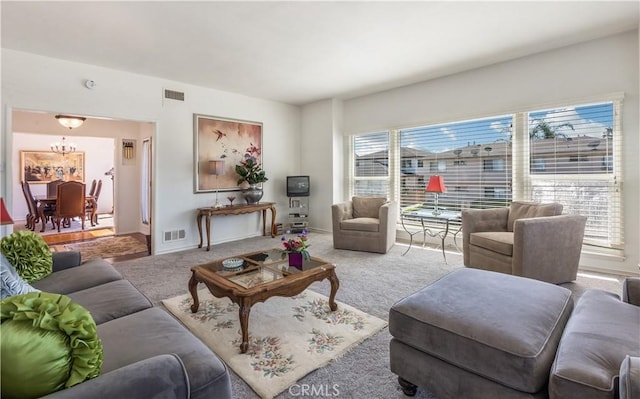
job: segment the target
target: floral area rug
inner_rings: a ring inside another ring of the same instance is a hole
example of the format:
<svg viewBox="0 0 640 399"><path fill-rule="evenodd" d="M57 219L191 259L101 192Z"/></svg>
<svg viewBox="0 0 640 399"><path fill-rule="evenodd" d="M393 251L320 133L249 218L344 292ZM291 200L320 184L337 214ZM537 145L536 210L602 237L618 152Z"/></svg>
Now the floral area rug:
<svg viewBox="0 0 640 399"><path fill-rule="evenodd" d="M200 306L197 313L192 313L189 308L193 302L190 294L163 300L163 304L220 357L262 398L272 398L312 371L325 365L386 326L387 322L339 302L336 312L330 312L327 297L309 290L290 298L274 297L252 306L249 321L249 348L246 354L240 354L241 332L239 322L239 308L228 299L213 297L206 288L198 292Z"/></svg>
<svg viewBox="0 0 640 399"><path fill-rule="evenodd" d="M130 236L113 236L111 237L101 238L89 241L69 244L64 245L65 249L77 251L81 252L81 257L83 261L96 257L107 258L138 253L143 252L147 252L146 244Z"/></svg>

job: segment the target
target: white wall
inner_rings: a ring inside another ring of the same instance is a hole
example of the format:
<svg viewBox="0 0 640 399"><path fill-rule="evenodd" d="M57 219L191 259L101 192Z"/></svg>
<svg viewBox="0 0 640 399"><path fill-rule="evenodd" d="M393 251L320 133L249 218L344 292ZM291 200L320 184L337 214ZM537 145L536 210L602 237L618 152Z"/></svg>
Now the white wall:
<svg viewBox="0 0 640 399"><path fill-rule="evenodd" d="M263 122L263 163L270 181L264 185L264 201L278 201L278 215L286 214L284 187L284 176L299 172L299 157L293 158L289 154L299 154L300 111L299 107L196 86L89 65L55 59L2 48L2 118L5 122L2 127L2 159L11 159L11 113L13 109L37 110L156 123L154 140L153 235L153 248L156 253L170 252L195 247L199 241L195 222L196 208L212 205L215 193L193 194L193 113ZM258 214L214 218L212 222L212 244L261 234L261 225ZM1 170L0 193L5 196L16 190L7 178L15 173L9 163ZM162 242L161 231L185 228L187 235L184 241ZM183 103L161 101L164 87L185 92L186 99ZM97 87L91 91L83 86L86 79L96 80ZM116 191L116 208L122 199ZM125 186L125 190L138 189Z"/></svg>
<svg viewBox="0 0 640 399"><path fill-rule="evenodd" d="M580 263L582 268L615 270L624 273L638 273L640 233L640 180L638 162L640 158L639 143L639 61L638 30L602 39L587 42L417 84L344 101L344 133L349 134L452 121L502 114L549 105L566 104L616 92L624 92L623 116L624 208L625 221L626 259L617 260L583 256Z"/></svg>

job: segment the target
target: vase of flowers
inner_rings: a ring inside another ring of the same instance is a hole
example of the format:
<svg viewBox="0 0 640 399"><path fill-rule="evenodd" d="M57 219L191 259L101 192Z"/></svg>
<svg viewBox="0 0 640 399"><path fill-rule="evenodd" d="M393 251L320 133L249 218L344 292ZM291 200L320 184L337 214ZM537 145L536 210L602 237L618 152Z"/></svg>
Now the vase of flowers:
<svg viewBox="0 0 640 399"><path fill-rule="evenodd" d="M245 182L249 184L249 188L243 189L243 195L248 205L249 204L258 203L263 195L263 188L257 185L268 181L264 171L261 165L257 163L255 157L248 157L238 165L235 166L235 170L239 177L237 184L239 185Z"/></svg>
<svg viewBox="0 0 640 399"><path fill-rule="evenodd" d="M307 249L310 245L307 238L307 230L303 230L302 233L293 238L287 239L285 235L281 239L284 248L282 251L281 255L283 259L288 256L289 264L291 266L298 267L302 267L304 260L309 260L310 256Z"/></svg>

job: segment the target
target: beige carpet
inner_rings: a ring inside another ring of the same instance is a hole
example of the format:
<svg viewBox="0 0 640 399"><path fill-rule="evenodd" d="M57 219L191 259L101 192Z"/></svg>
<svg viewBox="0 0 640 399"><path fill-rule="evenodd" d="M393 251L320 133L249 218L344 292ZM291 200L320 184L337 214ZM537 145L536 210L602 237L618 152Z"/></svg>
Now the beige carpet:
<svg viewBox="0 0 640 399"><path fill-rule="evenodd" d="M146 244L141 242L130 236L113 236L82 242L63 245L68 250L80 251L83 261L96 257L107 258L144 252L147 252Z"/></svg>
<svg viewBox="0 0 640 399"><path fill-rule="evenodd" d="M207 289L199 290L200 308L194 315L190 310L192 299L190 293L162 301L164 305L217 354L262 398L272 398L289 387L310 372L325 365L386 326L387 322L339 302L336 312L330 312L327 297L309 290L291 298L275 297L252 307L249 324L249 348L246 354L240 354L239 345L241 341L238 306L232 303L226 298L219 299L212 296Z"/></svg>

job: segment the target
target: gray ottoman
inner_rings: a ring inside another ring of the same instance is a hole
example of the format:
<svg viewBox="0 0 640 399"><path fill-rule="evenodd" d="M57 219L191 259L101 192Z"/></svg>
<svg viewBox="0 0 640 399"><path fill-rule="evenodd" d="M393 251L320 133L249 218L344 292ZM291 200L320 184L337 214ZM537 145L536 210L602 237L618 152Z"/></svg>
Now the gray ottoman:
<svg viewBox="0 0 640 399"><path fill-rule="evenodd" d="M532 279L475 269L464 268L454 271L427 287L398 302L391 308L389 316L389 331L393 337L390 343L390 369L396 374L405 394L415 394L416 386L425 387L440 399L455 398L542 398L547 396L546 387L550 370L561 335L573 308L570 290Z"/></svg>

